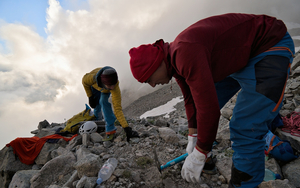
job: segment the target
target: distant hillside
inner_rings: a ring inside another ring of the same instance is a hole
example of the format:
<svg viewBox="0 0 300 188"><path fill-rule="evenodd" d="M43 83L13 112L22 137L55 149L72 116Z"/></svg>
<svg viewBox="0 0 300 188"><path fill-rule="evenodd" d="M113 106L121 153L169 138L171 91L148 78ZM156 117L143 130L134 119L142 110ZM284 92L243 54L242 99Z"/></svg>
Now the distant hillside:
<svg viewBox="0 0 300 188"><path fill-rule="evenodd" d="M166 103L174 98L182 95L180 88L177 83L176 81L172 81L174 82L165 86L153 92L141 97L123 109L124 115L129 118L133 118L141 116L145 112L162 105ZM170 88L172 85L172 91L171 88Z"/></svg>

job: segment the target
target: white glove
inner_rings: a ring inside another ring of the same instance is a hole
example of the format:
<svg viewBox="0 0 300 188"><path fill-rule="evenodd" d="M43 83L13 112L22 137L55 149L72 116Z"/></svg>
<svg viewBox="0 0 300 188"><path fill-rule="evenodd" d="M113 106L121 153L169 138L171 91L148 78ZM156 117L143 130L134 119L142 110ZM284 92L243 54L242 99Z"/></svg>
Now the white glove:
<svg viewBox="0 0 300 188"><path fill-rule="evenodd" d="M188 135L188 144L186 148L186 152L190 155L193 151L194 147L195 148L197 140L197 134L192 134L194 135Z"/></svg>
<svg viewBox="0 0 300 188"><path fill-rule="evenodd" d="M205 164L206 158L207 158L206 154L205 154L201 152L197 149L195 148L191 154L189 154L187 158L186 158L182 168L181 173L182 178L189 182L198 183L196 182L201 183L201 179L200 177Z"/></svg>

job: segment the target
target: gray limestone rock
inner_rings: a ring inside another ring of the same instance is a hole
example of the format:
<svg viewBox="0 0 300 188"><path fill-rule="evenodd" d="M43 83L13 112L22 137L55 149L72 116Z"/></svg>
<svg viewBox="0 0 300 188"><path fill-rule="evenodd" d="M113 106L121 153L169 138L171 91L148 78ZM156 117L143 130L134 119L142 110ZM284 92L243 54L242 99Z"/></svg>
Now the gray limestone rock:
<svg viewBox="0 0 300 188"><path fill-rule="evenodd" d="M178 143L179 139L178 140L178 136L177 136L175 131L167 127L162 127L164 128L159 128L159 133L160 137L164 139L166 142L171 143Z"/></svg>
<svg viewBox="0 0 300 188"><path fill-rule="evenodd" d="M76 161L75 155L71 152L67 153L69 154L59 156L51 160L45 164L39 172L32 177L30 181L31 185L31 188L38 188L47 186L53 184L51 183L57 181L60 179L64 176L70 173L74 170L73 166Z"/></svg>
<svg viewBox="0 0 300 188"><path fill-rule="evenodd" d="M74 164L74 168L76 169L78 173L78 177L86 176L89 177L96 177L98 174L98 172L101 167L103 163L101 162L100 157L94 154L91 153L84 156L80 159Z"/></svg>
<svg viewBox="0 0 300 188"><path fill-rule="evenodd" d="M17 172L16 172L13 177L12 180L9 185L9 188L30 188L30 180L33 176L39 172L39 170L21 170Z"/></svg>
<svg viewBox="0 0 300 188"><path fill-rule="evenodd" d="M15 173L21 170L28 170L32 168L32 165L27 165L21 162L18 158L13 152L13 148L11 147L7 147L5 146L0 152L0 187L3 187L7 188L9 185Z"/></svg>
<svg viewBox="0 0 300 188"><path fill-rule="evenodd" d="M282 167L283 176L290 181L290 183L297 187L300 187L300 158L299 158L295 160L290 162Z"/></svg>

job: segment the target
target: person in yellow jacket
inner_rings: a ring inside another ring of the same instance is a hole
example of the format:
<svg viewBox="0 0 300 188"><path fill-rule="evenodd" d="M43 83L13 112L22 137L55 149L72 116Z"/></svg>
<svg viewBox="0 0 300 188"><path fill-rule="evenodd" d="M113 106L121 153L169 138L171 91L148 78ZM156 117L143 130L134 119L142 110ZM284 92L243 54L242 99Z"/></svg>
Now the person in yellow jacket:
<svg viewBox="0 0 300 188"><path fill-rule="evenodd" d="M106 131L106 138L104 138L104 141L111 140L113 139L116 132L116 128L114 124L116 119L117 119L123 128L126 133L127 141L134 137L140 137L136 131L133 131L131 127L129 127L122 110L121 101L121 95L117 73L115 69L106 65L105 67L101 68L97 68L88 73L85 74L82 79L82 83L86 92L87 96L89 100L89 105L94 109L94 113L97 120L102 120L103 116L106 123L105 129ZM111 94L112 98L112 102L114 110L113 112L111 104L108 100Z"/></svg>

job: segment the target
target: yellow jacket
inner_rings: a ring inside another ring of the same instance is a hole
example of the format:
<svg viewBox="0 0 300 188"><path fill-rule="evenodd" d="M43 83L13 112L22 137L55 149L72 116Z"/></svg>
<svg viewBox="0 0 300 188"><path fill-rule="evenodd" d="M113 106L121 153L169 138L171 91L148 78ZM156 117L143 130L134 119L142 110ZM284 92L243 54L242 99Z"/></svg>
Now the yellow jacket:
<svg viewBox="0 0 300 188"><path fill-rule="evenodd" d="M97 85L96 76L96 75L101 68L102 70L102 67L92 70L90 73L87 73L83 76L82 81L82 83L86 92L88 98L92 96L92 93L91 86L97 90L104 93L111 93L113 107L115 116L120 123L123 128L128 127L128 124L125 118L122 110L121 101L121 92L119 86L119 81L118 81L113 90L109 90L102 88Z"/></svg>

